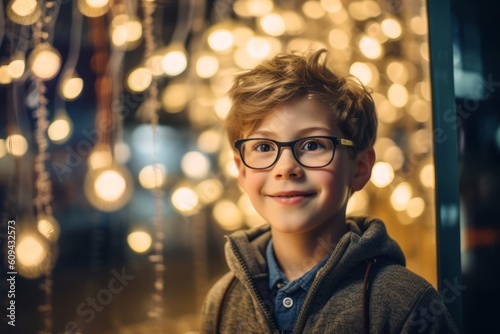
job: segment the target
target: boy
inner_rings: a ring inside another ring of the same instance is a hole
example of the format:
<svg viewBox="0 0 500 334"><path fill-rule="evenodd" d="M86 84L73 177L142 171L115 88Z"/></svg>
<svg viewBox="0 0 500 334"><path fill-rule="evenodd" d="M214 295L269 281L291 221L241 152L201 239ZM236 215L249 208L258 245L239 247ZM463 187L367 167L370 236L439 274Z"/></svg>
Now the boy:
<svg viewBox="0 0 500 334"><path fill-rule="evenodd" d="M423 279L406 269L404 255L396 242L389 237L382 221L364 217L346 218L346 204L352 193L363 188L370 178L375 158L373 147L377 126L375 107L371 96L361 84L334 74L326 67L326 50L321 50L304 56L282 54L237 77L229 93L234 104L226 120L229 139L234 144L236 165L239 171L239 183L248 194L256 210L270 224L259 228L236 232L227 237L226 256L230 272L218 281L209 293L202 312L202 333L453 333L458 332L437 291Z"/></svg>

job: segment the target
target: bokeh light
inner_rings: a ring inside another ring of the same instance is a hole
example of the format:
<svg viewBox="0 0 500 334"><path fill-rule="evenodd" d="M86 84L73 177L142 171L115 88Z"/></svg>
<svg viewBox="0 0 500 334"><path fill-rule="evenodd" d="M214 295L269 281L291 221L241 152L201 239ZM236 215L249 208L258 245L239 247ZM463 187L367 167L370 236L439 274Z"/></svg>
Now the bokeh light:
<svg viewBox="0 0 500 334"><path fill-rule="evenodd" d="M210 170L210 161L205 155L200 152L193 151L185 154L181 161L181 166L182 170L187 177L195 179L201 179L207 176Z"/></svg>
<svg viewBox="0 0 500 334"><path fill-rule="evenodd" d="M214 205L213 212L213 216L215 220L224 230L231 231L236 230L243 227L243 217L240 211L236 205L232 201L226 200L220 200Z"/></svg>
<svg viewBox="0 0 500 334"><path fill-rule="evenodd" d="M389 163L385 162L378 162L373 166L371 178L371 181L376 187L381 188L388 186L394 179L394 171L392 167Z"/></svg>
<svg viewBox="0 0 500 334"><path fill-rule="evenodd" d="M138 176L141 186L147 189L155 189L162 186L166 180L166 167L162 164L155 164L153 165L147 165L141 169Z"/></svg>
<svg viewBox="0 0 500 334"><path fill-rule="evenodd" d="M172 194L171 198L172 204L176 210L183 214L187 215L196 213L198 210L199 198L196 192L192 189L188 187L178 187Z"/></svg>
<svg viewBox="0 0 500 334"><path fill-rule="evenodd" d="M152 244L152 238L150 234L148 232L140 230L138 230L131 232L127 237L127 242L129 246L134 252L139 253L144 253L150 249Z"/></svg>
<svg viewBox="0 0 500 334"><path fill-rule="evenodd" d="M410 201L412 197L412 188L410 184L406 182L401 182L393 191L391 195L390 200L391 204L396 211L403 211L407 209L409 205Z"/></svg>
<svg viewBox="0 0 500 334"><path fill-rule="evenodd" d="M47 80L51 79L56 76L61 66L61 57L58 51L47 43L42 43L35 47L35 48L30 55L29 60L29 64L32 71L34 75L43 80Z"/></svg>
<svg viewBox="0 0 500 334"><path fill-rule="evenodd" d="M69 117L68 118L65 112L62 114L57 116L53 121L48 128L48 136L50 140L56 143L63 143L67 141L72 133L73 129L73 123Z"/></svg>
<svg viewBox="0 0 500 334"><path fill-rule="evenodd" d="M28 149L28 144L26 140L22 135L18 134L11 134L13 135L9 135L6 139L6 144L7 152L16 157L20 157L24 155Z"/></svg>

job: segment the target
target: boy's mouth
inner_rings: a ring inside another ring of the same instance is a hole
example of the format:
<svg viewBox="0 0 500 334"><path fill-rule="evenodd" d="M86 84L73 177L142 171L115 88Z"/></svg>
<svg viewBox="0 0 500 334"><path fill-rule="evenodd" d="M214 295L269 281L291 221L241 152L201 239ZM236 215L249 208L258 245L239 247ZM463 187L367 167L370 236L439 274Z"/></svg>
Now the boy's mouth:
<svg viewBox="0 0 500 334"><path fill-rule="evenodd" d="M310 192L293 191L290 191L286 192L280 192L269 195L271 197L280 198L284 198L303 197L309 197L314 195L314 193Z"/></svg>

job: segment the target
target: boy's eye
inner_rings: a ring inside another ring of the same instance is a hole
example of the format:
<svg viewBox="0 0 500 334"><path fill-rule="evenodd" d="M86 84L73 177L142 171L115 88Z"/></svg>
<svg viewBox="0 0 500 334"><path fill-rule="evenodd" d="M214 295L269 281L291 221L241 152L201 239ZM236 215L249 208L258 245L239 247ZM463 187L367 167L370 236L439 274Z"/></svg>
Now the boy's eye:
<svg viewBox="0 0 500 334"><path fill-rule="evenodd" d="M300 147L301 150L306 151L314 151L321 150L325 149L326 145L319 140L317 139L312 139L314 140L309 140L303 143Z"/></svg>
<svg viewBox="0 0 500 334"><path fill-rule="evenodd" d="M263 142L262 141L255 143L253 146L253 150L259 152L269 152L274 150L274 143L270 142Z"/></svg>

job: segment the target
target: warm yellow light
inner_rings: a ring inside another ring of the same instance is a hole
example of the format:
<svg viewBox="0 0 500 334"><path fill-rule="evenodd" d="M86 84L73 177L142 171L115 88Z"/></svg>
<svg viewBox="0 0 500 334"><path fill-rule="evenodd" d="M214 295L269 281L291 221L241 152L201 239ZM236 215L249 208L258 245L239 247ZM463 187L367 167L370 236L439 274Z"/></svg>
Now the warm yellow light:
<svg viewBox="0 0 500 334"><path fill-rule="evenodd" d="M208 37L208 43L211 49L219 52L228 51L233 46L234 40L232 33L228 30L224 29L220 29L212 32Z"/></svg>
<svg viewBox="0 0 500 334"><path fill-rule="evenodd" d="M381 25L377 22L371 22L367 24L366 23L365 29L366 35L373 38L379 42L380 43L384 43L386 42L388 38L387 37L382 31Z"/></svg>
<svg viewBox="0 0 500 334"><path fill-rule="evenodd" d="M50 125L48 129L48 136L53 142L60 143L65 142L69 137L72 132L73 125L71 120L65 116L57 117Z"/></svg>
<svg viewBox="0 0 500 334"><path fill-rule="evenodd" d="M185 154L181 161L181 166L182 170L186 176L191 178L198 179L203 178L207 176L210 170L210 162L206 156L199 152L193 151Z"/></svg>
<svg viewBox="0 0 500 334"><path fill-rule="evenodd" d="M0 158L1 158L7 154L7 150L5 141L4 139L0 139Z"/></svg>
<svg viewBox="0 0 500 334"><path fill-rule="evenodd" d="M256 33L251 29L245 26L238 26L233 29L232 33L234 41L234 45L238 47L245 47L249 39L253 37Z"/></svg>
<svg viewBox="0 0 500 334"><path fill-rule="evenodd" d="M379 120L380 120L388 124L390 124L396 121L399 117L398 112L395 106L390 102L386 99L380 101L377 105L377 113Z"/></svg>
<svg viewBox="0 0 500 334"><path fill-rule="evenodd" d="M14 156L19 157L23 156L26 152L28 148L28 144L26 140L22 135L18 134L12 134L14 135L9 135L6 139L6 144L7 152Z"/></svg>
<svg viewBox="0 0 500 334"><path fill-rule="evenodd" d="M58 51L46 43L44 43L37 46L32 52L29 59L30 67L34 75L38 77L43 80L48 80L53 78L58 72L60 68L61 64L61 57Z"/></svg>
<svg viewBox="0 0 500 334"><path fill-rule="evenodd" d="M135 42L139 40L142 36L142 25L140 21L133 19L135 20L130 20L126 22L127 34L127 41L130 42Z"/></svg>
<svg viewBox="0 0 500 334"><path fill-rule="evenodd" d="M339 0L320 0L321 7L322 6L327 12L332 13L336 13L340 11L343 7L341 1Z"/></svg>
<svg viewBox="0 0 500 334"><path fill-rule="evenodd" d="M126 189L126 183L124 177L118 172L114 170L105 170L96 177L94 185L94 189L97 196L102 200L111 202L119 199L124 193Z"/></svg>
<svg viewBox="0 0 500 334"><path fill-rule="evenodd" d="M54 217L52 216L42 216L38 218L37 224L37 228L40 233L41 234L50 242L56 242L60 235L60 228L58 223Z"/></svg>
<svg viewBox="0 0 500 334"><path fill-rule="evenodd" d="M109 0L85 0L86 4L91 8L101 8L106 6L109 4Z"/></svg>
<svg viewBox="0 0 500 334"><path fill-rule="evenodd" d="M385 162L378 162L373 166L371 178L371 181L376 187L381 188L388 186L394 179L394 171L392 167L389 163Z"/></svg>
<svg viewBox="0 0 500 334"><path fill-rule="evenodd" d="M350 198L348 202L346 210L346 214L349 215L355 213L362 213L367 211L367 207L369 203L369 197L366 191L367 190L362 189L362 190L355 192Z"/></svg>
<svg viewBox="0 0 500 334"><path fill-rule="evenodd" d="M286 11L282 14L285 25L285 30L287 34L292 35L297 35L303 32L305 27L305 23L303 17L295 12L291 11Z"/></svg>
<svg viewBox="0 0 500 334"><path fill-rule="evenodd" d="M415 197L410 200L407 210L406 208L407 215L412 218L416 218L420 216L425 210L425 201L420 197Z"/></svg>
<svg viewBox="0 0 500 334"><path fill-rule="evenodd" d="M216 115L221 119L224 120L229 112L232 105L231 100L226 96L227 97L223 97L216 100L214 106Z"/></svg>
<svg viewBox="0 0 500 334"><path fill-rule="evenodd" d="M16 79L20 78L23 74L25 69L25 63L24 59L14 59L14 60L10 62L7 68L8 73L9 75L12 79Z"/></svg>
<svg viewBox="0 0 500 334"><path fill-rule="evenodd" d="M208 153L215 153L219 148L221 144L222 138L221 132L220 131L210 130L206 130L199 135L197 142L198 147L202 150Z"/></svg>
<svg viewBox="0 0 500 334"><path fill-rule="evenodd" d="M94 148L88 159L87 163L90 169L97 169L105 167L110 166L112 162L112 155L109 149L110 148L98 147Z"/></svg>
<svg viewBox="0 0 500 334"><path fill-rule="evenodd" d="M366 36L362 36L360 40L358 45L360 50L364 56L370 59L376 59L381 57L382 53L382 47L380 43L375 39L371 37Z"/></svg>
<svg viewBox="0 0 500 334"><path fill-rule="evenodd" d="M258 59L263 59L269 56L271 52L271 45L268 39L267 39L263 37L253 37L248 41L246 49L247 53L252 57Z"/></svg>
<svg viewBox="0 0 500 334"><path fill-rule="evenodd" d="M150 57L146 62L146 67L151 71L152 75L156 77L160 76L164 74L161 63L162 63L163 55L158 55L158 54Z"/></svg>
<svg viewBox="0 0 500 334"><path fill-rule="evenodd" d="M431 92L430 83L426 81L422 81L415 84L414 91L427 101L430 101L431 99Z"/></svg>
<svg viewBox="0 0 500 334"><path fill-rule="evenodd" d="M156 164L154 165L148 165L141 169L138 176L141 186L147 189L155 189L161 187L165 183L166 177L166 170L164 165L160 164Z"/></svg>
<svg viewBox="0 0 500 334"><path fill-rule="evenodd" d="M410 21L410 27L413 32L418 35L426 35L427 33L427 23L425 19L423 17L419 16L414 16Z"/></svg>
<svg viewBox="0 0 500 334"><path fill-rule="evenodd" d="M404 160L404 155L402 151L398 146L395 145L390 147L385 150L382 155L382 159L390 164L394 170L398 170L399 169L403 166L405 159Z"/></svg>
<svg viewBox="0 0 500 334"><path fill-rule="evenodd" d="M0 68L0 84L10 84L12 81L12 79L10 75L9 74L8 65L1 65Z"/></svg>
<svg viewBox="0 0 500 334"><path fill-rule="evenodd" d="M125 45L127 42L127 29L125 25L121 24L114 27L112 30L111 40L114 45L119 47Z"/></svg>
<svg viewBox="0 0 500 334"><path fill-rule="evenodd" d="M199 197L202 202L206 204L211 203L218 199L223 195L224 189L222 184L219 180L215 179L207 179L196 185L195 190Z"/></svg>
<svg viewBox="0 0 500 334"><path fill-rule="evenodd" d="M405 86L398 84L393 84L389 87L388 92L388 98L389 100L394 106L399 107L404 107L408 102L408 92Z"/></svg>
<svg viewBox="0 0 500 334"><path fill-rule="evenodd" d="M409 111L410 115L417 121L423 123L427 122L430 118L431 113L430 111L430 107L429 103L420 99L417 99L411 103Z"/></svg>
<svg viewBox="0 0 500 334"><path fill-rule="evenodd" d="M35 0L14 0L11 7L13 12L18 15L22 17L27 16L33 14L37 6L37 1Z"/></svg>
<svg viewBox="0 0 500 334"><path fill-rule="evenodd" d="M240 16L245 17L250 17L252 16L259 17L269 13L273 10L274 6L272 0L238 0L234 2L233 8L236 13Z"/></svg>
<svg viewBox="0 0 500 334"><path fill-rule="evenodd" d="M71 76L64 79L61 84L61 91L62 97L66 99L67 100L73 100L77 98L81 93L83 89L83 79L79 77L73 76Z"/></svg>
<svg viewBox="0 0 500 334"><path fill-rule="evenodd" d="M400 37L402 33L402 28L400 22L393 18L387 18L382 21L381 25L382 31L386 36L392 39L396 39Z"/></svg>
<svg viewBox="0 0 500 334"><path fill-rule="evenodd" d="M348 48L349 47L350 39L348 33L343 30L339 29L332 29L329 34L329 38L328 39L331 46L335 49L340 50L344 50Z"/></svg>
<svg viewBox="0 0 500 334"><path fill-rule="evenodd" d="M427 42L424 42L420 44L420 49L419 47L421 58L427 61L430 61L429 54L429 46Z"/></svg>
<svg viewBox="0 0 500 334"><path fill-rule="evenodd" d="M25 267L35 267L41 265L43 261L47 255L47 250L37 237L30 236L26 236L21 238L20 239L16 247L16 257L18 262Z"/></svg>
<svg viewBox="0 0 500 334"><path fill-rule="evenodd" d="M214 56L212 55L204 55L200 57L199 57L196 62L196 72L199 77L204 78L209 78L216 74L219 68L219 63L218 59Z"/></svg>
<svg viewBox="0 0 500 334"><path fill-rule="evenodd" d="M349 73L358 78L364 85L368 85L372 80L373 76L373 74L370 67L365 63L360 62L356 62L351 65L351 66L349 70Z"/></svg>
<svg viewBox="0 0 500 334"><path fill-rule="evenodd" d="M150 85L152 81L153 77L151 71L144 67L138 67L130 72L127 79L127 84L129 89L134 92L142 92L146 90Z"/></svg>
<svg viewBox="0 0 500 334"><path fill-rule="evenodd" d="M410 184L406 182L402 182L394 189L391 195L390 200L391 204L396 211L403 211L407 209L409 205L412 194L412 188Z"/></svg>
<svg viewBox="0 0 500 334"><path fill-rule="evenodd" d="M387 67L387 68L386 72L389 78L392 82L397 83L403 85L409 80L409 72L406 66L401 62L400 62L395 61L390 63Z"/></svg>
<svg viewBox="0 0 500 334"><path fill-rule="evenodd" d="M168 52L167 52L165 56L163 57L161 65L164 73L170 76L176 76L182 73L187 67L187 58L185 52L177 50L173 50Z"/></svg>
<svg viewBox="0 0 500 334"><path fill-rule="evenodd" d="M165 111L169 113L177 113L183 110L186 106L189 101L190 97L190 90L186 83L171 83L166 87L162 93L161 99L162 105Z"/></svg>
<svg viewBox="0 0 500 334"><path fill-rule="evenodd" d="M286 29L284 18L280 15L276 13L272 13L264 16L259 20L260 25L263 31L269 35L274 36L280 36L284 34Z"/></svg>
<svg viewBox="0 0 500 334"><path fill-rule="evenodd" d="M173 205L175 209L176 209L182 213L188 214L193 213L196 209L198 205L199 201L199 197L194 190L186 187L180 187L173 192L171 199Z"/></svg>
<svg viewBox="0 0 500 334"><path fill-rule="evenodd" d="M431 164L426 164L421 170L419 175L420 181L424 186L429 188L433 188L435 183L434 166Z"/></svg>
<svg viewBox="0 0 500 334"><path fill-rule="evenodd" d="M381 11L379 5L374 1L364 0L366 1L353 1L349 3L348 8L349 13L355 20L362 21L367 19L371 17L375 17L379 15Z"/></svg>
<svg viewBox="0 0 500 334"><path fill-rule="evenodd" d="M129 246L134 252L139 253L143 253L150 249L150 248L152 244L152 238L150 234L144 231L135 231L130 233L127 237L127 242Z"/></svg>
<svg viewBox="0 0 500 334"><path fill-rule="evenodd" d="M305 1L302 6L302 10L306 16L312 19L318 19L325 15L326 11L325 10L320 4L318 1Z"/></svg>
<svg viewBox="0 0 500 334"><path fill-rule="evenodd" d="M228 200L221 200L214 205L213 212L213 216L216 221L222 228L226 230L231 231L241 228L243 225L243 218L241 213L236 205L232 202Z"/></svg>
<svg viewBox="0 0 500 334"><path fill-rule="evenodd" d="M115 160L118 164L122 165L126 164L129 160L131 156L131 152L130 148L128 144L120 140L115 143L113 153L114 151L114 156Z"/></svg>

